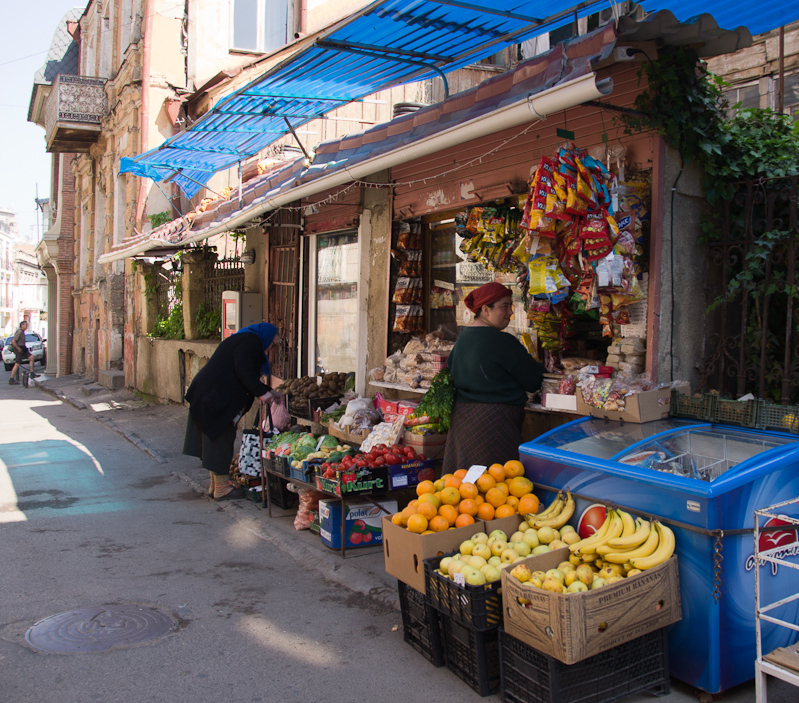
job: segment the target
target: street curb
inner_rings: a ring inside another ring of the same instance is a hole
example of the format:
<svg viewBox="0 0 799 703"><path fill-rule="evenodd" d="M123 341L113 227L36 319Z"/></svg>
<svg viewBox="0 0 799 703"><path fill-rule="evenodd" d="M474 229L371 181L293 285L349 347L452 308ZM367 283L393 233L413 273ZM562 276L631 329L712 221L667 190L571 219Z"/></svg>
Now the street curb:
<svg viewBox="0 0 799 703"><path fill-rule="evenodd" d="M141 438L135 433L129 433L118 426L111 417L91 412L91 416L96 420L104 424L161 464L165 464L169 461L159 453L147 446ZM34 378L33 382L39 390L43 391L80 410L85 410L90 409L88 405L56 389L51 389L38 383Z"/></svg>

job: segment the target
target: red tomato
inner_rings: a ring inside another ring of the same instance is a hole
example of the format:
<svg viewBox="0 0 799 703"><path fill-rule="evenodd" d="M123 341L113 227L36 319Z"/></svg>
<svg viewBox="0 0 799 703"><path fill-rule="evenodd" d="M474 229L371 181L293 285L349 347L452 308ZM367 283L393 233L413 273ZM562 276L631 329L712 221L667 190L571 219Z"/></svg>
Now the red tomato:
<svg viewBox="0 0 799 703"><path fill-rule="evenodd" d="M402 463L402 459L397 454L393 453L389 453L385 455L385 462L390 465L396 465Z"/></svg>
<svg viewBox="0 0 799 703"><path fill-rule="evenodd" d="M416 455L415 449L409 446L404 448L404 455L408 458L414 458Z"/></svg>
<svg viewBox="0 0 799 703"><path fill-rule="evenodd" d="M373 452L370 451L364 455L365 460L369 463L371 464L376 459L377 455Z"/></svg>
<svg viewBox="0 0 799 703"><path fill-rule="evenodd" d="M385 457L381 455L376 458L374 462L374 467L379 467L385 465L386 463Z"/></svg>
<svg viewBox="0 0 799 703"><path fill-rule="evenodd" d="M326 462L324 462L321 464L321 468L323 471L327 471L330 467L330 463Z"/></svg>
<svg viewBox="0 0 799 703"><path fill-rule="evenodd" d="M403 449L404 448L399 445L395 444L390 447L390 451L395 454L402 451Z"/></svg>
<svg viewBox="0 0 799 703"><path fill-rule="evenodd" d="M373 452L375 450L380 450L381 452L385 452L388 448L386 444L382 443L377 445L373 448Z"/></svg>
<svg viewBox="0 0 799 703"><path fill-rule="evenodd" d="M425 461L426 460L426 456L423 454L418 454L416 458L421 461Z"/></svg>
<svg viewBox="0 0 799 703"><path fill-rule="evenodd" d="M365 468L367 465L367 461L364 459L360 459L355 462L355 465L359 468Z"/></svg>

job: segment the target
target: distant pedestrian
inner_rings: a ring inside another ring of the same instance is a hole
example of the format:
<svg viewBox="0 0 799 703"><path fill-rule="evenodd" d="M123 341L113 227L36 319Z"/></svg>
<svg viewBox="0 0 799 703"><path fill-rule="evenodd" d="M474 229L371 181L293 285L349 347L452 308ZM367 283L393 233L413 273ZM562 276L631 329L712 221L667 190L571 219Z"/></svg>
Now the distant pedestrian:
<svg viewBox="0 0 799 703"><path fill-rule="evenodd" d="M256 396L262 404L277 398L261 380L262 375L269 379L270 371L267 351L279 330L269 323L259 323L245 328L222 341L206 364L193 379L185 396L190 405L182 454L198 457L202 460L202 466L210 471L211 477L210 495L216 500L244 497L244 492L229 483L229 468L233 457L237 422L250 408Z"/></svg>
<svg viewBox="0 0 799 703"><path fill-rule="evenodd" d="M9 384L14 385L18 384L19 370L20 366L25 360L29 360L30 370L29 374L30 378L35 378L39 375L34 373L34 359L27 348L26 341L26 332L28 324L26 320L21 321L20 326L13 336L12 340L12 344L15 354L15 362L12 368Z"/></svg>

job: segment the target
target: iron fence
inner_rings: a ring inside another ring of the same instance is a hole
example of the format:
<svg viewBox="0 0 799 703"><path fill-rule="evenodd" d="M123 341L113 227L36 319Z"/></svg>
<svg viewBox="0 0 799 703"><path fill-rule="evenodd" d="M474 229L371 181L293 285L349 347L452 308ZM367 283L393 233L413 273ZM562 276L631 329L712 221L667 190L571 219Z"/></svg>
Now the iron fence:
<svg viewBox="0 0 799 703"><path fill-rule="evenodd" d="M799 292L797 288L797 254L799 250L799 226L797 222L797 200L799 196L799 175L778 179L752 181L741 184L735 196L721 205L713 235L707 245L705 288L709 307L705 337L706 358L701 366L704 388L719 390L722 394L737 397L749 392L758 397L785 404L799 402Z"/></svg>
<svg viewBox="0 0 799 703"><path fill-rule="evenodd" d="M237 258L229 259L207 260L205 264L203 279L204 304L208 311L214 311L221 310L221 299L223 291L244 291L244 267Z"/></svg>

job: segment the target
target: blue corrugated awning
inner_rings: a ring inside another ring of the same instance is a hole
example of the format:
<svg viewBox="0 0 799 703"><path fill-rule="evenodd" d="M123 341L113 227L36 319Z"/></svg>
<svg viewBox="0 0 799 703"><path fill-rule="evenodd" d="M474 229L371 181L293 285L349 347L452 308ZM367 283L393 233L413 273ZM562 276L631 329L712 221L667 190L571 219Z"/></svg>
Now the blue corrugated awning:
<svg viewBox="0 0 799 703"><path fill-rule="evenodd" d="M534 0L492 0L490 8L456 0L378 0L324 32L311 44L272 68L240 90L226 97L189 129L173 137L159 147L133 158L122 158L120 171L158 180L173 180L191 198L213 174L254 156L288 132L335 109L386 88L413 81L424 80L461 68L511 45L555 29L608 7L606 0L589 0L577 6ZM753 35L787 23L790 10L783 7L762 7L749 0L737 4L712 0L701 4L701 12L710 12L722 27L748 26ZM670 9L680 21L689 21L700 9L697 3L684 0L643 1L646 10Z"/></svg>

